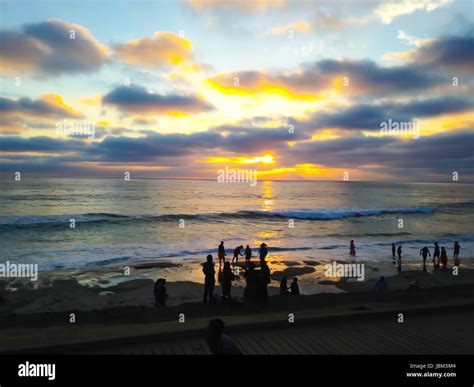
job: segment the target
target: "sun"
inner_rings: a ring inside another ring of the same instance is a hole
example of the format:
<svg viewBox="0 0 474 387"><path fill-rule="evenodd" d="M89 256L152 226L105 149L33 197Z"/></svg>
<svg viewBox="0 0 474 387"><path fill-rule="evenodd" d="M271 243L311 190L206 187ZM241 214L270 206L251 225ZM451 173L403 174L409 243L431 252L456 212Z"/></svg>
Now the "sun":
<svg viewBox="0 0 474 387"><path fill-rule="evenodd" d="M273 164L275 161L275 159L273 155L270 154L266 154L261 158L261 162L264 164Z"/></svg>

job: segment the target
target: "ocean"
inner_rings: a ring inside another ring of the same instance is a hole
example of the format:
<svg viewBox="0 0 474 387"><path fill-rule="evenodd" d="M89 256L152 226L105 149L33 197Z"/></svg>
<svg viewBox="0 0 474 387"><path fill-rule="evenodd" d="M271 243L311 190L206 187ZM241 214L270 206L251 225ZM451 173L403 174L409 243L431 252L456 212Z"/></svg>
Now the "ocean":
<svg viewBox="0 0 474 387"><path fill-rule="evenodd" d="M269 247L269 257L285 259L326 259L349 260L349 242L354 239L357 250L357 259L372 260L391 260L391 243L402 244L405 259L420 260L419 249L436 241L447 248L448 256L452 257L452 245L457 240L461 245L461 258L474 258L474 193L472 184L445 183L328 182L260 181L255 187L241 183L220 183L216 181L171 180L39 179L22 178L22 181L2 180L0 196L0 262L38 263L40 271L74 268L90 268L159 259L176 261L204 259L208 253L217 257L217 245L224 239L227 253L231 257L235 246L249 244L256 254L260 243L265 242ZM72 218L76 228L70 228Z"/></svg>

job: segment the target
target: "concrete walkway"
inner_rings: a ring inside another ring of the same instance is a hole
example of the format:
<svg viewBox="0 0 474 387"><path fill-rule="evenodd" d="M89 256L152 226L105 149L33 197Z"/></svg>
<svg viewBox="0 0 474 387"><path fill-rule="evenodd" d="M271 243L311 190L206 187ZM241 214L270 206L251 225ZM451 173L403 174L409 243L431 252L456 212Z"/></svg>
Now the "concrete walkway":
<svg viewBox="0 0 474 387"><path fill-rule="evenodd" d="M356 321L324 322L308 325L293 325L289 323L287 328L236 332L229 334L245 354L474 354L474 335L473 331L474 311L466 310L406 317L404 323L398 323L396 314L391 317L362 317ZM147 354L181 355L186 354L210 354L203 337L161 341L155 340L137 345L117 345L80 351L82 353Z"/></svg>

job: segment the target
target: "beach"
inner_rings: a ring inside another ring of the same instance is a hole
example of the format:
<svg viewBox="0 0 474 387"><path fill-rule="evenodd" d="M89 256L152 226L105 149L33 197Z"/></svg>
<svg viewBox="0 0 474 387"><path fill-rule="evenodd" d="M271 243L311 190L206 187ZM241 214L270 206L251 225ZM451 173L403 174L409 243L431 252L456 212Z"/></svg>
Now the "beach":
<svg viewBox="0 0 474 387"><path fill-rule="evenodd" d="M167 331L183 330L176 324L179 314L184 313L189 328L203 319L214 317L227 318L241 317L240 325L250 319L253 323L279 319L291 312L308 313L315 309L324 317L344 308L348 310L364 310L364 305L383 302L384 307L404 309L409 305L421 308L429 306L450 305L459 307L470 302L469 296L474 288L474 269L467 258L461 262L458 275L453 275L451 269L434 271L429 266L427 272L423 272L419 261L407 262L399 274L391 261L379 264L367 263L365 280L329 278L324 275L324 267L329 263L322 261L284 261L269 257L268 261L272 276L267 307L258 307L246 305L243 298L245 283L243 276L232 285L232 296L240 302L230 306L222 303L202 305L203 288L202 262L175 263L159 261L138 263L131 266L130 275L124 275L124 266L87 270L64 270L42 274L37 284L25 279L0 280L2 300L0 304L0 331L7 337L8 331L21 329L21 335L4 343L5 347L1 351L47 345L50 339L55 345L78 342L77 331L68 331L68 327L102 327L106 332L124 337L153 331L153 323L167 324ZM299 278L301 297L279 296L279 280L282 275ZM155 308L153 292L154 281L158 278L166 278L168 296L166 308ZM383 296L373 292L374 281L382 275L386 276L389 289ZM67 330L60 335L55 334L54 339L42 337L38 343L37 328ZM95 340L93 335L87 335L78 341ZM221 295L221 288L217 282L214 294ZM76 316L73 324L69 321L71 312ZM419 294L419 299L413 299L413 294Z"/></svg>
<svg viewBox="0 0 474 387"><path fill-rule="evenodd" d="M34 268L34 278L0 278L0 332L5 338L1 352L110 339L120 340L162 332L175 333L204 328L211 318L221 318L233 326L286 321L288 314L298 310L298 316L325 318L332 315L373 312L411 308L463 307L470 304L469 291L474 283L474 231L472 221L472 190L469 184L388 183L360 182L260 182L254 187L239 185L225 186L212 181L178 181L144 180L129 181L81 179L31 179L19 185L6 182L0 205L0 228L2 232L0 262L6 268L19 264ZM243 256L233 270L237 276L231 287L233 301L230 305L221 303L222 288L217 245L224 240L227 260L231 260L235 246L250 245L253 261L259 270L258 250L262 242L268 245L267 261L270 271L267 305L251 305L244 300L246 262ZM209 254L214 257L217 303L203 305L204 281L203 264ZM449 268L434 270L430 256L427 260L426 273L422 269L421 247L427 246L433 255L435 242L446 248ZM166 279L166 308L156 308L153 290L158 278ZM285 276L290 284L297 276L301 297L280 296L280 282ZM381 302L374 290L374 282L385 276L388 289ZM461 244L460 266L453 271L453 245L456 240ZM393 261L392 243L403 249L401 268ZM355 256L349 255L349 243L355 241ZM182 314L185 322L176 324Z"/></svg>

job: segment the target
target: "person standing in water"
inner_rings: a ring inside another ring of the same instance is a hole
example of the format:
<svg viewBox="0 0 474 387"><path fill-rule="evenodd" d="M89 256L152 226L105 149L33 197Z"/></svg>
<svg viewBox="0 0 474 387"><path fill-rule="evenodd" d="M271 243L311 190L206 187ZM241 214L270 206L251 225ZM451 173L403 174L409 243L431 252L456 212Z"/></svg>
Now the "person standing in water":
<svg viewBox="0 0 474 387"><path fill-rule="evenodd" d="M397 249L398 261L398 266L401 266L402 262L402 248L400 244Z"/></svg>
<svg viewBox="0 0 474 387"><path fill-rule="evenodd" d="M434 243L435 246L433 256L433 260L434 268L435 268L439 267L440 263L440 250L439 246L437 242Z"/></svg>
<svg viewBox="0 0 474 387"><path fill-rule="evenodd" d="M238 263L239 254L241 256L243 256L241 249L243 249L243 245L242 245L235 247L233 254L234 252L233 260L232 258L232 263L233 263L235 259L235 264L239 264Z"/></svg>
<svg viewBox="0 0 474 387"><path fill-rule="evenodd" d="M202 270L205 276L205 286L203 298L203 303L207 303L208 298L211 303L213 299L213 293L215 285L215 272L213 259L212 255L207 255L207 261L203 264L203 268Z"/></svg>
<svg viewBox="0 0 474 387"><path fill-rule="evenodd" d="M431 254L427 246L424 246L420 251L420 255L422 255L423 259L423 270L426 271L426 261L428 254L431 258Z"/></svg>
<svg viewBox="0 0 474 387"><path fill-rule="evenodd" d="M454 264L456 266L458 266L460 262L459 259L460 248L460 244L456 241L454 244L454 254L453 252Z"/></svg>
<svg viewBox="0 0 474 387"><path fill-rule="evenodd" d="M245 258L246 262L250 262L252 255L252 251L248 244L245 250Z"/></svg>
<svg viewBox="0 0 474 387"><path fill-rule="evenodd" d="M354 241L355 240L351 240L350 243L350 254L351 256L355 256L356 254L355 246Z"/></svg>
<svg viewBox="0 0 474 387"><path fill-rule="evenodd" d="M260 246L259 253L259 258L261 262L265 262L265 259L268 254L267 245L264 243L263 242Z"/></svg>
<svg viewBox="0 0 474 387"><path fill-rule="evenodd" d="M441 253L440 260L442 265L442 269L445 270L447 265L448 258L447 257L447 253L444 247L441 247Z"/></svg>
<svg viewBox="0 0 474 387"><path fill-rule="evenodd" d="M218 252L219 266L221 266L221 260L225 265L225 257L226 255L224 246L224 242L222 240L220 244L218 247Z"/></svg>

